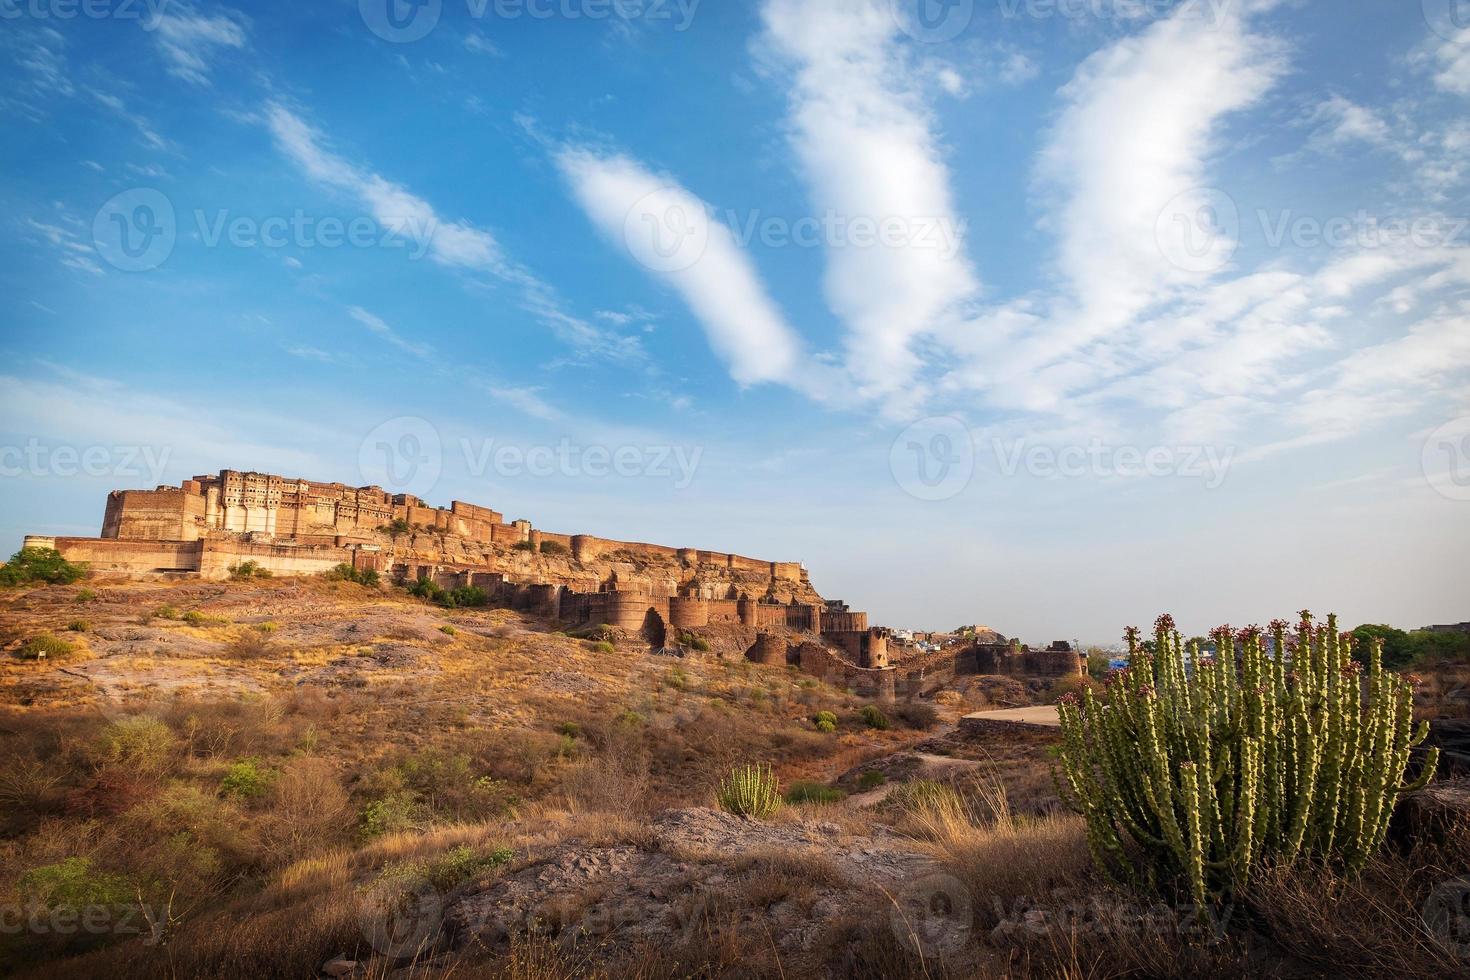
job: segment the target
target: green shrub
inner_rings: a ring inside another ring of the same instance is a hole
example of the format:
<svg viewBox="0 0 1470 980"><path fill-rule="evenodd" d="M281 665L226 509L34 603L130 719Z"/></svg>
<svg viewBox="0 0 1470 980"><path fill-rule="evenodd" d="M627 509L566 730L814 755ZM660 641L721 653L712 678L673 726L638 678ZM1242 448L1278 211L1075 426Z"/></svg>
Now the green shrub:
<svg viewBox="0 0 1470 980"><path fill-rule="evenodd" d="M774 814L782 805L782 798L770 764L738 766L721 783L717 792L717 800L720 807L729 813L764 818Z"/></svg>
<svg viewBox="0 0 1470 980"><path fill-rule="evenodd" d="M568 721L559 723L556 727L557 734L575 739L581 736L582 730L580 725L575 722Z"/></svg>
<svg viewBox="0 0 1470 980"><path fill-rule="evenodd" d="M256 759L244 759L233 764L221 780L220 789L223 794L246 799L253 799L264 795L274 781L275 774L270 770L262 768Z"/></svg>
<svg viewBox="0 0 1470 980"><path fill-rule="evenodd" d="M792 784L785 793L785 803L792 804L810 803L817 804L831 804L839 802L846 798L846 793L841 790L816 781L799 781Z"/></svg>
<svg viewBox="0 0 1470 980"><path fill-rule="evenodd" d="M48 631L29 637L15 653L20 659L36 660L61 658L74 652L78 648L74 644L58 637Z"/></svg>
<svg viewBox="0 0 1470 980"><path fill-rule="evenodd" d="M712 648L707 640L688 630L679 630L676 636L676 642L680 645L702 652L707 652Z"/></svg>
<svg viewBox="0 0 1470 980"><path fill-rule="evenodd" d="M226 617L206 614L197 610L190 610L182 615L181 620L192 627L207 627L229 625L231 621Z"/></svg>
<svg viewBox="0 0 1470 980"><path fill-rule="evenodd" d="M863 707L860 711L861 720L867 727L878 730L887 730L891 728L891 723L883 711L876 706L870 704Z"/></svg>
<svg viewBox="0 0 1470 980"><path fill-rule="evenodd" d="M273 573L252 559L242 562L230 565L228 569L229 578L234 581L241 581L256 578L271 578Z"/></svg>
<svg viewBox="0 0 1470 980"><path fill-rule="evenodd" d="M689 685L691 680L689 674L681 668L676 666L670 669L665 675L663 679L664 684L676 690L685 690Z"/></svg>
<svg viewBox="0 0 1470 980"><path fill-rule="evenodd" d="M23 548L12 555L7 563L0 567L0 586L15 586L35 583L60 584L71 584L85 576L85 566L66 561L56 549L34 548Z"/></svg>
<svg viewBox="0 0 1470 980"><path fill-rule="evenodd" d="M832 732L836 730L838 719L836 714L829 710L823 710L816 713L813 717L813 721L819 731L828 732Z"/></svg>
<svg viewBox="0 0 1470 980"><path fill-rule="evenodd" d="M411 585L406 586L408 592L416 597L436 602L444 592L431 578L421 577Z"/></svg>
<svg viewBox="0 0 1470 980"><path fill-rule="evenodd" d="M394 518L389 524L379 527L378 530L386 533L395 538L401 535L413 532L413 526L410 522L403 518Z"/></svg>
<svg viewBox="0 0 1470 980"><path fill-rule="evenodd" d="M98 595L96 591L89 588L82 588L76 593L75 602L91 602L97 599Z"/></svg>
<svg viewBox="0 0 1470 980"><path fill-rule="evenodd" d="M91 625L89 621L80 619L70 622L67 627L67 630L73 632L86 632L91 629Z"/></svg>
<svg viewBox="0 0 1470 980"><path fill-rule="evenodd" d="M413 829L419 826L420 809L412 791L398 791L370 803L364 810L361 817L361 829L364 837L371 838L389 833Z"/></svg>
<svg viewBox="0 0 1470 980"><path fill-rule="evenodd" d="M606 640L595 641L592 647L593 651L606 655L612 654L616 652L615 646L610 642Z"/></svg>
<svg viewBox="0 0 1470 980"><path fill-rule="evenodd" d="M175 607L171 605L165 605L155 608L150 615L155 618L170 620L178 620L182 617L180 611Z"/></svg>
<svg viewBox="0 0 1470 980"><path fill-rule="evenodd" d="M59 862L31 869L20 876L17 887L24 905L35 905L47 910L65 909L75 911L97 908L114 909L131 905L135 900L136 890L125 876L96 871L87 857L71 857Z"/></svg>
<svg viewBox="0 0 1470 980"><path fill-rule="evenodd" d="M452 637L457 635L458 631L452 624L444 624L439 627L440 631L445 634Z"/></svg>
<svg viewBox="0 0 1470 980"><path fill-rule="evenodd" d="M374 569L357 570L350 563L340 563L331 570L322 574L330 581L345 581L371 588L375 588L379 585L380 579L379 573Z"/></svg>
<svg viewBox="0 0 1470 980"><path fill-rule="evenodd" d="M501 847L486 851L479 850L467 845L458 845L423 866L423 875L435 888L444 891L476 878L511 861L514 855L510 848Z"/></svg>
<svg viewBox="0 0 1470 980"><path fill-rule="evenodd" d="M540 546L540 553L544 555L553 556L560 556L568 554L569 550L566 546L559 542L551 540L544 540Z"/></svg>
<svg viewBox="0 0 1470 980"><path fill-rule="evenodd" d="M263 634L269 635L273 633L279 628L278 624L272 621L267 621L254 625L256 630Z"/></svg>
<svg viewBox="0 0 1470 980"><path fill-rule="evenodd" d="M1412 726L1412 685L1382 668L1380 641L1372 644L1366 669L1353 658L1353 635L1339 632L1335 615L1317 627L1306 610L1290 641L1286 621L1272 621L1269 638L1258 626L1234 632L1227 626L1213 631L1219 657L1206 657L1197 641L1185 645L1170 616L1157 619L1151 651L1144 648L1137 629L1128 630L1130 668L1114 673L1104 694L1062 698L1060 768L1064 800L1087 819L1089 845L1099 866L1113 876L1137 878L1136 860L1144 857L1151 880L1185 883L1197 906L1228 888L1246 889L1260 867L1309 860L1357 873L1382 846L1398 796L1428 782L1437 764L1437 749L1425 753L1421 777L1405 783L1411 749L1428 735L1427 725Z"/></svg>
<svg viewBox="0 0 1470 980"><path fill-rule="evenodd" d="M489 597L485 590L476 586L460 586L446 592L442 592L438 601L447 608L459 608L482 607L488 605Z"/></svg>
<svg viewBox="0 0 1470 980"><path fill-rule="evenodd" d="M525 541L516 542L512 547L513 550L530 552L535 551L535 547L529 540Z"/></svg>
<svg viewBox="0 0 1470 980"><path fill-rule="evenodd" d="M871 790L883 785L887 782L887 777L885 773L880 770L875 769L871 769L862 773L858 780L858 785L861 790Z"/></svg>
<svg viewBox="0 0 1470 980"><path fill-rule="evenodd" d="M101 763L121 766L141 773L156 774L166 770L173 762L177 749L177 740L173 732L162 720L146 715L123 717L104 728L99 737L99 754Z"/></svg>

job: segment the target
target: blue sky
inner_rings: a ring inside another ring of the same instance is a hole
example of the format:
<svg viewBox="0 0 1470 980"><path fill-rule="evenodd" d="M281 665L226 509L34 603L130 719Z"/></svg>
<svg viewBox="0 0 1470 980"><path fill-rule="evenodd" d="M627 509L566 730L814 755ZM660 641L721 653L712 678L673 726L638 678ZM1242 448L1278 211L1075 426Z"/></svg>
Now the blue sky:
<svg viewBox="0 0 1470 980"><path fill-rule="evenodd" d="M702 0L361 0L304 4L0 0L4 410L0 425L0 546L31 532L97 534L106 490L243 467L481 502L544 527L806 561L816 585L893 625L942 628L977 621L1029 640L1104 641L1166 609L1194 630L1311 608L1408 626L1468 618L1463 557L1470 542L1470 114L1470 12L1463 3L1096 0Z"/></svg>

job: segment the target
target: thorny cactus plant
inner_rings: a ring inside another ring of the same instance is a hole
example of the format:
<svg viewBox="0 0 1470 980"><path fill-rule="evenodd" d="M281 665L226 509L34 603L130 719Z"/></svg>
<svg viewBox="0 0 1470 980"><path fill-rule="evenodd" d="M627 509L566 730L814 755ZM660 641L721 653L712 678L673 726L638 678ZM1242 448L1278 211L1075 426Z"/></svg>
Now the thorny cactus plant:
<svg viewBox="0 0 1470 980"><path fill-rule="evenodd" d="M1397 795L1422 787L1436 768L1437 750L1429 751L1419 778L1404 784L1411 749L1427 736L1427 725L1413 729L1411 684L1381 667L1381 645L1374 643L1366 670L1351 657L1353 635L1339 632L1335 615L1316 627L1305 610L1293 636L1282 619L1270 623L1269 638L1255 625L1233 633L1227 625L1211 631L1219 652L1214 659L1203 655L1196 640L1184 645L1170 615L1157 619L1152 650L1145 650L1136 627L1128 629L1129 668L1113 672L1102 695L1065 696L1059 706L1062 735L1058 783L1065 801L1086 819L1089 846L1098 865L1115 878L1139 879L1123 843L1129 837L1150 863L1143 869L1151 882L1167 877L1187 882L1197 906L1229 885L1242 886L1257 862L1319 859L1355 874L1383 843Z"/></svg>
<svg viewBox="0 0 1470 980"><path fill-rule="evenodd" d="M772 768L767 764L740 766L732 770L729 776L719 786L717 797L720 807L733 814L763 818L771 815L781 807L783 802Z"/></svg>

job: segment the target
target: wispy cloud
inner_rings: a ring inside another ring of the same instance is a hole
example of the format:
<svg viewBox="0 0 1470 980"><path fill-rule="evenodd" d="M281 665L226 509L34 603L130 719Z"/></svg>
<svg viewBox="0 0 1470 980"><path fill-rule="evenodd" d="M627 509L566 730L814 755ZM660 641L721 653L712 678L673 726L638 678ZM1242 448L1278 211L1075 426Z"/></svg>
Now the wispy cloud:
<svg viewBox="0 0 1470 980"><path fill-rule="evenodd" d="M427 242L429 258L439 265L467 273L482 273L519 289L522 307L581 356L602 358L624 363L641 362L645 356L638 339L600 328L568 311L555 289L506 255L492 232L465 221L446 221L427 200L381 175L355 165L331 149L323 134L281 103L267 104L264 117L279 149L311 178L362 201L380 225L416 242Z"/></svg>
<svg viewBox="0 0 1470 980"><path fill-rule="evenodd" d="M385 321L376 315L358 306L353 306L348 309L349 316L377 336L397 348L421 358L428 358L433 352L431 347L406 340Z"/></svg>
<svg viewBox="0 0 1470 980"><path fill-rule="evenodd" d="M829 247L825 289L827 302L848 327L848 367L865 395L886 396L908 388L921 362L913 347L920 336L975 295L979 282L961 251L939 247L922 232L926 226L957 234L963 227L953 208L949 174L928 111L924 107L898 41L898 24L886 0L768 0L762 10L766 30L757 52L780 72L790 72L790 141L805 175L815 212L832 212L846 219L902 223L911 231L896 242L866 247Z"/></svg>
<svg viewBox="0 0 1470 980"><path fill-rule="evenodd" d="M170 74L196 85L209 85L213 59L220 49L241 49L247 45L247 33L243 16L234 11L214 16L202 15L190 7L172 5L159 17L154 27L156 44Z"/></svg>
<svg viewBox="0 0 1470 980"><path fill-rule="evenodd" d="M710 207L670 177L655 173L626 155L600 153L583 147L569 147L557 154L556 161L575 198L595 225L607 238L658 274L682 296L702 325L712 347L728 365L732 377L739 383L798 382L801 359L799 340L766 292L752 264L727 227L709 217Z"/></svg>

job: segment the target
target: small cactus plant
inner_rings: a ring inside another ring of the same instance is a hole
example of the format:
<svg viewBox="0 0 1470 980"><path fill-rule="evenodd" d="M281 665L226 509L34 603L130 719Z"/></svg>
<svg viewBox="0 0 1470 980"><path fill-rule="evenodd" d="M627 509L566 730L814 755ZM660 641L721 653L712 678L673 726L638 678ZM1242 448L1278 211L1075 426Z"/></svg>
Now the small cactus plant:
<svg viewBox="0 0 1470 980"><path fill-rule="evenodd" d="M1418 779L1405 783L1410 751L1427 736L1427 726L1412 727L1411 684L1382 667L1380 646L1374 644L1366 669L1352 658L1352 635L1339 633L1335 615L1316 627L1305 610L1293 636L1283 620L1234 632L1226 625L1212 631L1218 653L1207 657L1196 640L1185 646L1171 616L1157 619L1152 650L1145 650L1136 627L1128 629L1129 668L1113 672L1101 697L1088 690L1062 698L1059 709L1063 738L1058 776L1063 799L1086 818L1088 841L1096 862L1115 877L1137 877L1123 842L1130 838L1150 860L1149 877L1186 881L1197 906L1227 886L1246 886L1250 870L1265 858L1286 863L1310 856L1356 873L1382 845L1397 797L1428 782L1438 757L1431 749Z"/></svg>
<svg viewBox="0 0 1470 980"><path fill-rule="evenodd" d="M733 814L764 818L774 814L782 805L783 800L770 764L756 764L736 767L720 785L717 794L718 803L722 809Z"/></svg>

